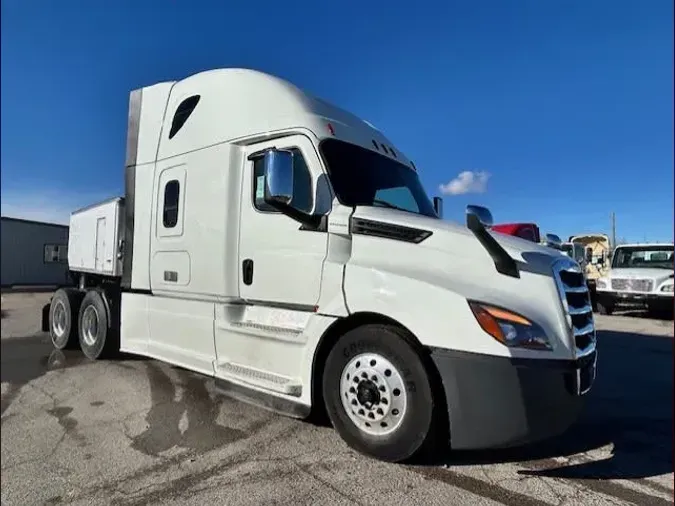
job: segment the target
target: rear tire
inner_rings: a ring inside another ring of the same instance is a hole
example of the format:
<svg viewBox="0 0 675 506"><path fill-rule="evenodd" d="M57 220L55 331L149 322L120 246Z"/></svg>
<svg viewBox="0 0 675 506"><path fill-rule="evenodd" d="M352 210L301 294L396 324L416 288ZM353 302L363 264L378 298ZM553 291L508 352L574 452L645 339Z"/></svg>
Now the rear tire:
<svg viewBox="0 0 675 506"><path fill-rule="evenodd" d="M432 381L419 354L409 342L405 331L390 325L370 324L351 330L338 339L327 358L323 378L323 394L328 415L337 432L348 445L361 453L384 461L395 462L405 461L425 453L429 446L435 443L441 433L438 414L435 406Z"/></svg>
<svg viewBox="0 0 675 506"><path fill-rule="evenodd" d="M84 294L76 289L70 288L61 288L56 291L53 296L50 304L49 313L49 331L51 340L55 348L59 350L72 349L77 347L78 341L78 335L77 326L79 310Z"/></svg>
<svg viewBox="0 0 675 506"><path fill-rule="evenodd" d="M87 358L94 360L105 358L113 354L116 349L117 341L117 332L110 324L111 320L103 292L98 290L90 290L85 295L80 308L78 320L78 331L80 347Z"/></svg>

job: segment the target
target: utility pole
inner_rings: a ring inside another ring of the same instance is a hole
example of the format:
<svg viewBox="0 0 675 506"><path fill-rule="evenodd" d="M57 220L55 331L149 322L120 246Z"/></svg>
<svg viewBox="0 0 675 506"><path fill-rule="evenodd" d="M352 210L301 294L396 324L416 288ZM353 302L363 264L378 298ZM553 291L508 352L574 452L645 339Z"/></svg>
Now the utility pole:
<svg viewBox="0 0 675 506"><path fill-rule="evenodd" d="M615 212L612 212L610 216L611 222L611 238L612 236L611 243L611 247L612 249L616 248L616 221Z"/></svg>

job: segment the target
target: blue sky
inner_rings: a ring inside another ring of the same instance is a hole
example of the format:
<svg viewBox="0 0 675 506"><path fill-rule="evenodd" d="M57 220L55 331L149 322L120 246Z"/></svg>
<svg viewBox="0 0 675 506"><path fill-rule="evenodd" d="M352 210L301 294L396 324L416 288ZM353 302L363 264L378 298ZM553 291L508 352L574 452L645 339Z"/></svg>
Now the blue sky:
<svg viewBox="0 0 675 506"><path fill-rule="evenodd" d="M215 67L248 67L274 73L361 116L377 126L418 165L426 190L434 196L442 189L471 192L445 196L445 217L462 221L466 203L489 205L497 222L536 221L544 231L566 236L580 232L609 231L609 212L617 212L617 236L629 240L673 240L673 0L469 0L432 3L352 2L235 2L184 0L167 2L119 0L111 3L83 1L1 0L1 214L64 221L72 209L122 192L128 93L131 89ZM467 170L462 184L450 182Z"/></svg>

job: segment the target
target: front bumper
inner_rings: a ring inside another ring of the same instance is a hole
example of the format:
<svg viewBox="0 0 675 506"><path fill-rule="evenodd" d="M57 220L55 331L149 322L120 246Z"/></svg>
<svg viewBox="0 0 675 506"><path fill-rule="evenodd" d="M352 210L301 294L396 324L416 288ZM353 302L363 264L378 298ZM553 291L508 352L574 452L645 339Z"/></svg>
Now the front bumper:
<svg viewBox="0 0 675 506"><path fill-rule="evenodd" d="M655 293L611 292L613 291L597 291L597 299L599 303L607 307L621 305L648 306L656 308L668 309L672 309L674 304L674 300L672 295L663 295Z"/></svg>
<svg viewBox="0 0 675 506"><path fill-rule="evenodd" d="M552 437L562 433L576 421L584 404L584 393L588 391L595 379L596 361L596 351L578 360L518 359L439 349L432 349L431 356L440 374L444 388L450 425L451 448L456 449L477 449L500 448L521 445Z"/></svg>

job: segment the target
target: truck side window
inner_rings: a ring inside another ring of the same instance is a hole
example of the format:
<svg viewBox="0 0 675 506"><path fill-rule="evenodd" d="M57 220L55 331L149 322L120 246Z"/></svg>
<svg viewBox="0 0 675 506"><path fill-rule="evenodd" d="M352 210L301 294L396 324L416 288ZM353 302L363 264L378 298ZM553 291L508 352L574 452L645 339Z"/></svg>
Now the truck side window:
<svg viewBox="0 0 675 506"><path fill-rule="evenodd" d="M292 148L293 155L294 181L294 192L292 200L293 207L302 211L309 212L312 210L312 186L311 175L302 154L300 150L296 148ZM257 210L264 212L270 212L277 213L275 209L264 202L264 166L262 157L254 159L253 174L253 187L254 205Z"/></svg>
<svg viewBox="0 0 675 506"><path fill-rule="evenodd" d="M183 126L194 110L200 100L200 95L194 95L183 100L177 108L173 118L171 127L168 138L172 139Z"/></svg>
<svg viewBox="0 0 675 506"><path fill-rule="evenodd" d="M180 188L180 184L178 180L171 180L166 183L164 191L163 220L163 226L166 228L171 228L175 227L178 221L179 202Z"/></svg>

